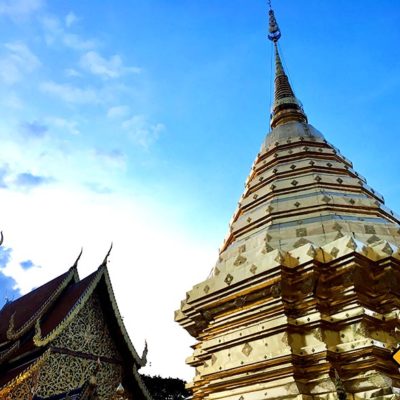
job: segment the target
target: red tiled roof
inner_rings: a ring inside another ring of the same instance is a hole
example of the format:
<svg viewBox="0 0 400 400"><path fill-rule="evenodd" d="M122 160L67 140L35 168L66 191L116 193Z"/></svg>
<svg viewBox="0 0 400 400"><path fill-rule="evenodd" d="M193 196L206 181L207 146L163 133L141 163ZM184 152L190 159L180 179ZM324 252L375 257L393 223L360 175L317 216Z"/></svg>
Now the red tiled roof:
<svg viewBox="0 0 400 400"><path fill-rule="evenodd" d="M16 331L20 328L34 316L61 285L71 272L70 270L36 289L14 301L6 304L0 311L0 344L7 341L7 332L9 325L10 318L14 313L14 331Z"/></svg>
<svg viewBox="0 0 400 400"><path fill-rule="evenodd" d="M70 284L54 302L49 310L48 310L40 321L40 324L42 337L46 336L62 322L88 287L96 273L95 272L84 279L75 283ZM36 346L30 336L28 340L23 340L20 346L12 354L11 359L28 353L34 350Z"/></svg>
<svg viewBox="0 0 400 400"><path fill-rule="evenodd" d="M41 332L42 338L46 336L61 323L73 308L82 295L86 290L96 275L97 275L98 271L95 272L87 276L87 277L73 285L69 286L57 300L41 322Z"/></svg>

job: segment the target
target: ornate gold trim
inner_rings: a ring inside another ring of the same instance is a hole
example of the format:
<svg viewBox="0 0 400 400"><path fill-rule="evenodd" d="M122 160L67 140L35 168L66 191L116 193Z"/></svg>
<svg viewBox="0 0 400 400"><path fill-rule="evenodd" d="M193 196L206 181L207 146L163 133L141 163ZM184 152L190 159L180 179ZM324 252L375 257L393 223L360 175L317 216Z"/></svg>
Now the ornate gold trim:
<svg viewBox="0 0 400 400"><path fill-rule="evenodd" d="M79 280L77 272L76 266L73 266L65 278L49 298L45 302L39 309L39 310L30 317L28 321L23 324L22 327L15 332L14 330L15 326L15 311L10 318L9 325L6 335L8 340L17 340L31 328L37 320L41 318L58 297L60 294L66 287L72 279Z"/></svg>
<svg viewBox="0 0 400 400"><path fill-rule="evenodd" d="M39 370L39 369L48 358L51 352L50 348L31 365L27 369L23 371L5 385L0 388L0 399L7 399L7 395L13 390L27 379L31 377L35 372Z"/></svg>
<svg viewBox="0 0 400 400"><path fill-rule="evenodd" d="M35 334L33 338L33 342L37 347L41 347L46 345L57 337L69 324L81 310L90 296L100 280L103 274L103 267L100 267L97 273L90 284L72 308L67 315L47 336L43 338L41 333L40 320L41 319L37 319L35 326Z"/></svg>
<svg viewBox="0 0 400 400"><path fill-rule="evenodd" d="M11 355L18 349L20 345L20 341L19 340L14 343L6 350L0 354L0 365L6 360L8 359L10 355Z"/></svg>
<svg viewBox="0 0 400 400"><path fill-rule="evenodd" d="M148 350L147 345L146 341L145 347L142 354L142 357L139 356L133 345L127 332L124 324L116 301L111 282L106 266L104 270L104 275L109 296L119 327L127 345L133 357L140 367L144 367L147 362L147 354Z"/></svg>
<svg viewBox="0 0 400 400"><path fill-rule="evenodd" d="M141 358L139 356L132 343L122 320L114 294L106 265L101 265L99 268L97 273L88 287L75 304L71 310L59 325L45 337L42 337L40 325L40 319L37 319L35 327L35 334L33 338L33 342L38 348L46 345L52 341L61 334L62 331L68 326L83 307L93 292L100 280L104 276L105 281L109 297L115 317L126 344L133 358L139 367L145 366L147 361L147 342L146 344Z"/></svg>

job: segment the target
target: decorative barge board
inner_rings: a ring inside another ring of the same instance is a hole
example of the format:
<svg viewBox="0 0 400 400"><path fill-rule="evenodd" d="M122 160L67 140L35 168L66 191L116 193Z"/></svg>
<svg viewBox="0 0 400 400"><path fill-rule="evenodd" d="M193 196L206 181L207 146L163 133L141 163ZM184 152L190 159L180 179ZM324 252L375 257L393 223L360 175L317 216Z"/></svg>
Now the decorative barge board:
<svg viewBox="0 0 400 400"><path fill-rule="evenodd" d="M115 396L117 388L121 382L125 389L123 398L152 400L137 370L146 364L147 346L140 358L129 338L118 310L106 266L107 257L97 271L81 280L78 276L76 264L67 272L20 298L5 305L0 311L0 398L6 400L29 399L92 399L109 400Z"/></svg>

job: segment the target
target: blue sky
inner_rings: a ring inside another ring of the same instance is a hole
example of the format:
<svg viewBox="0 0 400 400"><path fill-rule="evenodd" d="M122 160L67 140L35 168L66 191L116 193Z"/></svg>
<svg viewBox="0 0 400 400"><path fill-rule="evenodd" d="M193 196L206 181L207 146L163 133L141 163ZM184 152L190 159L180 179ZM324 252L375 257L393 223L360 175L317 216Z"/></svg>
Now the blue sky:
<svg viewBox="0 0 400 400"><path fill-rule="evenodd" d="M267 2L260 0L174 0L90 1L0 0L0 228L6 233L0 268L0 304L8 293L24 293L68 268L83 245L81 275L91 272L102 260L111 240L115 243L109 271L132 338L140 349L145 337L149 340L151 367L148 372L189 378L193 373L183 365L193 340L172 322L173 312L192 285L205 278L212 267L253 160L267 131L271 94L271 45L267 40ZM290 80L312 124L353 161L356 170L367 177L369 184L384 195L388 206L400 212L398 150L400 142L396 120L400 85L400 5L393 1L305 1L275 0L274 7L282 31L281 48ZM181 336L175 348L165 349L165 340ZM163 338L156 332L161 328L165 333Z"/></svg>

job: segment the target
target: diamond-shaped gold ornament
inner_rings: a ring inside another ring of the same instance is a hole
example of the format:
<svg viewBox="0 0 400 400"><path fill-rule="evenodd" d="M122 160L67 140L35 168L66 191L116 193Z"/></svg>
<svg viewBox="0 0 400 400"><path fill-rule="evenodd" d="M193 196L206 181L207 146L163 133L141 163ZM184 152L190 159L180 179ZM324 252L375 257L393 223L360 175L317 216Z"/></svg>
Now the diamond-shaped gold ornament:
<svg viewBox="0 0 400 400"><path fill-rule="evenodd" d="M253 349L249 343L246 343L242 349L242 353L247 357L249 356Z"/></svg>
<svg viewBox="0 0 400 400"><path fill-rule="evenodd" d="M225 279L226 280L224 280L227 285L230 285L231 284L233 280L233 276L230 274L228 274Z"/></svg>
<svg viewBox="0 0 400 400"><path fill-rule="evenodd" d="M335 247L334 246L330 252L330 254L334 257L336 257L339 253L339 249Z"/></svg>

